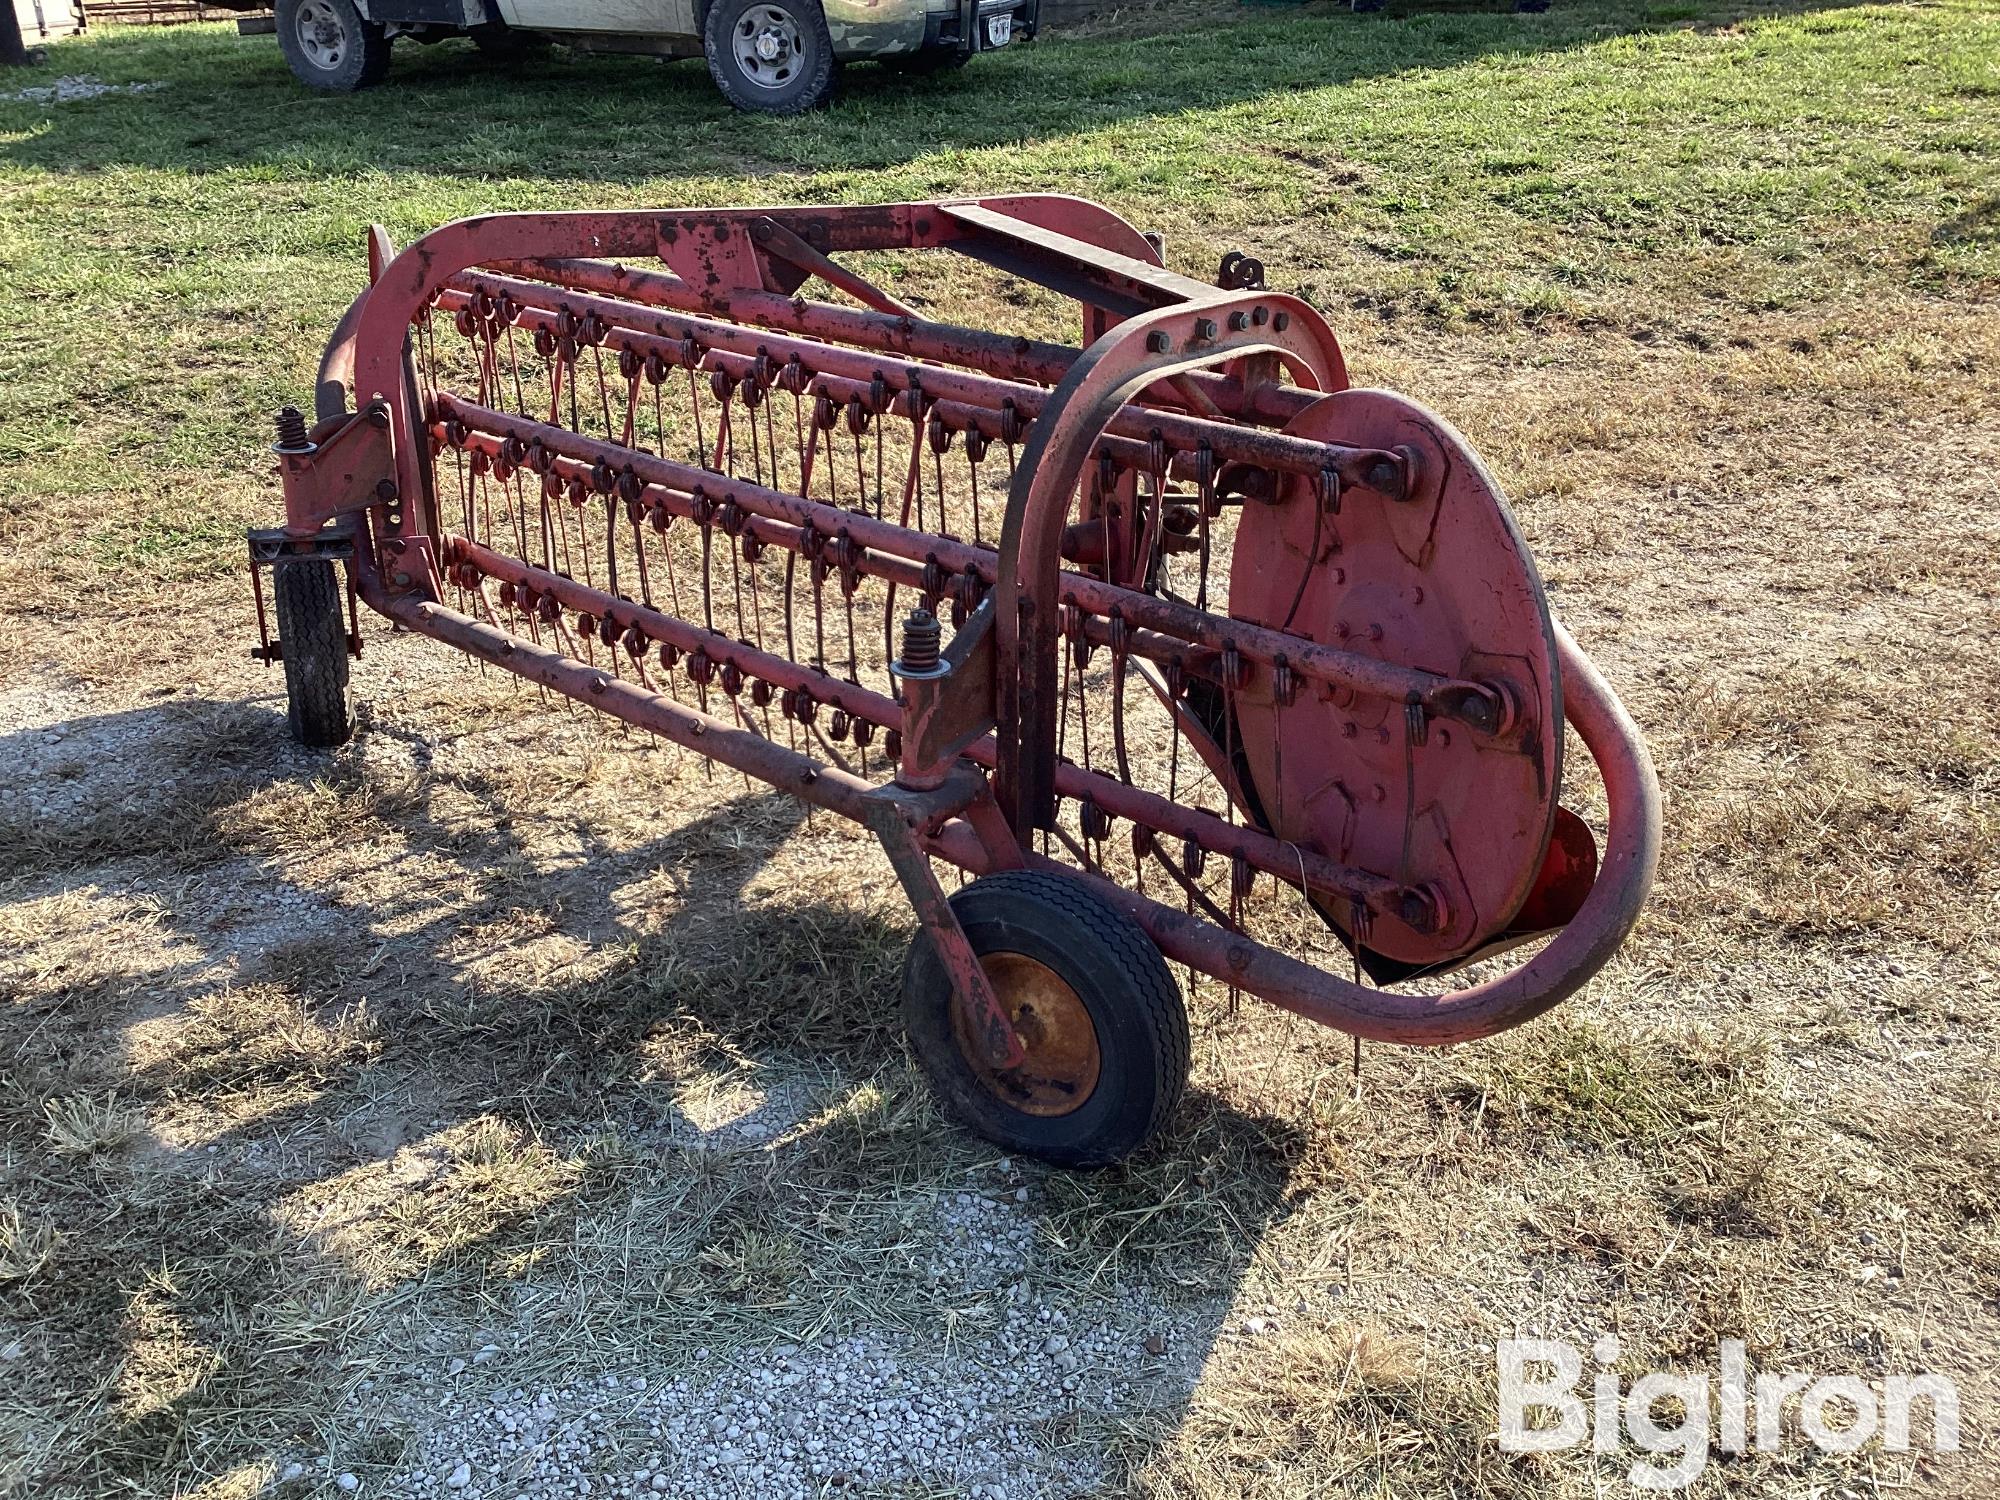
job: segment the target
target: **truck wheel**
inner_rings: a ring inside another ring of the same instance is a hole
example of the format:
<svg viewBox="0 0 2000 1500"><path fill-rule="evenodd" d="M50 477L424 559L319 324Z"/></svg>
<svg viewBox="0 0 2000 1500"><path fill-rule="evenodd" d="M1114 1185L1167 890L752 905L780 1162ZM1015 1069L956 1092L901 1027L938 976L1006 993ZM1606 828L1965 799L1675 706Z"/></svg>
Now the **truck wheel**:
<svg viewBox="0 0 2000 1500"><path fill-rule="evenodd" d="M980 879L951 897L951 905L1022 1041L1027 1061L1015 1070L996 1070L977 1046L932 943L920 933L906 960L902 1009L908 1040L942 1105L972 1129L1005 1149L1067 1166L1104 1166L1130 1154L1156 1133L1183 1093L1189 1065L1188 1024L1182 998L1162 956L1137 923L1067 876L1041 871L1012 871Z"/></svg>
<svg viewBox="0 0 2000 1500"><path fill-rule="evenodd" d="M294 739L308 747L325 748L345 743L354 731L347 700L349 664L339 576L332 561L316 560L278 564L272 571L276 618L287 691L289 728Z"/></svg>
<svg viewBox="0 0 2000 1500"><path fill-rule="evenodd" d="M704 25L704 51L711 75L723 96L739 110L784 115L803 113L824 104L831 94L836 73L831 40L822 10L816 0L715 0Z"/></svg>
<svg viewBox="0 0 2000 1500"><path fill-rule="evenodd" d="M276 27L281 50L292 72L304 85L322 92L346 93L374 85L386 75L392 46L382 26L364 19L353 0L276 0Z"/></svg>

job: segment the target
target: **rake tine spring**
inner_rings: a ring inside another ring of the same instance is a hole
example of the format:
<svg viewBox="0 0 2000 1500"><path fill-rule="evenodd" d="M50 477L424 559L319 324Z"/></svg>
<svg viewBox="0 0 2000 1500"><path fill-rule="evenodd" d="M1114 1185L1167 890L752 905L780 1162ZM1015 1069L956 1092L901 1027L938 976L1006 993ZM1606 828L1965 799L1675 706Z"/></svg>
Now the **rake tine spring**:
<svg viewBox="0 0 2000 1500"><path fill-rule="evenodd" d="M611 489L603 493L605 528L604 536L607 573L607 592L616 597L623 597L619 584L617 545L619 526L615 494Z"/></svg>
<svg viewBox="0 0 2000 1500"><path fill-rule="evenodd" d="M468 535L472 529L473 507L472 490L463 449L454 445L453 452L461 503L462 523Z"/></svg>
<svg viewBox="0 0 2000 1500"><path fill-rule="evenodd" d="M603 366L601 342L591 339L590 344L600 397L600 403L606 440L612 440L614 430L608 396L608 387Z"/></svg>
<svg viewBox="0 0 2000 1500"><path fill-rule="evenodd" d="M555 552L555 519L551 513L550 501L560 496L560 483L552 470L542 476L540 487L540 525L544 570L552 572L557 571Z"/></svg>
<svg viewBox="0 0 2000 1500"><path fill-rule="evenodd" d="M860 686L854 617L855 597L860 585L860 574L855 562L856 547L850 534L844 529L838 539L841 556L841 589L843 596L847 641L846 678L852 685Z"/></svg>
<svg viewBox="0 0 2000 1500"><path fill-rule="evenodd" d="M806 436L803 401L800 390L795 383L791 392L795 421L795 433L799 463L800 479L797 492L801 497L810 498L810 453Z"/></svg>
<svg viewBox="0 0 2000 1500"><path fill-rule="evenodd" d="M593 561L589 540L589 528L584 522L583 511L589 500L589 489L582 477L575 477L570 481L569 492L570 507L574 515L586 583L595 588L595 582Z"/></svg>
<svg viewBox="0 0 2000 1500"><path fill-rule="evenodd" d="M1207 611L1212 556L1210 524L1214 502L1215 456L1211 446L1204 441L1197 450L1196 459L1198 502L1199 546L1199 576L1195 608Z"/></svg>
<svg viewBox="0 0 2000 1500"><path fill-rule="evenodd" d="M746 529L740 542L745 562L749 566L752 605L753 639L749 642L759 651L764 650L764 610L762 605L760 579L761 571L760 561L764 547L762 539L753 531Z"/></svg>
<svg viewBox="0 0 2000 1500"><path fill-rule="evenodd" d="M634 554L640 582L641 601L648 609L653 606L644 537L640 518L644 509L635 495L627 504L626 512L631 531Z"/></svg>
<svg viewBox="0 0 2000 1500"><path fill-rule="evenodd" d="M578 390L579 381L576 369L576 348L574 340L565 338L560 345L564 361L568 368L567 391L569 402L569 430L581 433L583 430L579 417Z"/></svg>
<svg viewBox="0 0 2000 1500"><path fill-rule="evenodd" d="M738 395L749 416L749 428L753 466L753 481L760 486L764 484L763 463L764 442L758 423L759 388L753 375L744 375L738 390ZM771 488L776 488L775 464L775 451L772 455L774 470Z"/></svg>
<svg viewBox="0 0 2000 1500"><path fill-rule="evenodd" d="M746 631L743 596L742 567L737 547L731 546L728 550L731 562L734 605L738 638L744 637ZM741 525L741 511L731 500L721 507L721 523L725 536L734 542ZM751 424L754 439L755 422Z"/></svg>
<svg viewBox="0 0 2000 1500"><path fill-rule="evenodd" d="M823 600L823 587L827 572L827 565L824 554L825 538L818 538L810 564L810 578L813 589L814 619L814 647L813 666L824 673L826 662L824 647Z"/></svg>
<svg viewBox="0 0 2000 1500"><path fill-rule="evenodd" d="M700 529L702 556L702 594L704 626L710 631L714 631L712 572L713 537L710 525L713 517L713 504L698 486L693 496L693 519Z"/></svg>
<svg viewBox="0 0 2000 1500"><path fill-rule="evenodd" d="M506 337L511 377L515 400L515 411L525 415L527 410L524 397L523 386L520 375L518 352L514 324L510 320L506 328Z"/></svg>
<svg viewBox="0 0 2000 1500"><path fill-rule="evenodd" d="M766 443L770 457L771 469L771 486L774 490L783 488L779 464L779 446L776 434L773 406L766 391L762 405L765 421Z"/></svg>
<svg viewBox="0 0 2000 1500"><path fill-rule="evenodd" d="M862 434L867 425L868 417L859 397L849 397L845 407L846 424L853 437L854 445L857 495L857 509L866 511L868 504L868 490L864 468ZM882 519L879 474L875 502L875 519Z"/></svg>
<svg viewBox="0 0 2000 1500"><path fill-rule="evenodd" d="M627 349L620 352L621 373L630 364L620 447L632 448L635 442L639 397L639 378L640 366L634 351Z"/></svg>
<svg viewBox="0 0 2000 1500"><path fill-rule="evenodd" d="M913 443L905 478L899 522L905 527L909 527L913 502L921 514L921 443ZM897 583L892 580L886 585L883 620L884 662L894 658L894 632ZM878 463L877 515L880 519L880 472ZM878 426L878 461L880 435ZM857 458L860 440L857 436Z"/></svg>
<svg viewBox="0 0 2000 1500"><path fill-rule="evenodd" d="M1147 521L1148 539L1148 555L1143 587L1148 592L1157 592L1165 556L1164 537L1165 468L1166 464L1165 445L1156 432L1149 444L1149 467L1150 491Z"/></svg>
<svg viewBox="0 0 2000 1500"><path fill-rule="evenodd" d="M926 509L922 459L924 448L922 426L913 421L909 450L909 462L906 469L902 524L909 527L913 513L916 530L925 530Z"/></svg>
<svg viewBox="0 0 2000 1500"><path fill-rule="evenodd" d="M475 533L475 539L483 543L490 542L493 535L491 485L491 464L475 462L474 471L480 495L480 516L483 522L483 535Z"/></svg>
<svg viewBox="0 0 2000 1500"><path fill-rule="evenodd" d="M1126 740L1125 703L1128 659L1127 644L1128 638L1125 619L1121 611L1114 609L1109 619L1112 639L1111 649L1112 717L1115 761L1120 778L1127 785L1133 784Z"/></svg>
<svg viewBox="0 0 2000 1500"><path fill-rule="evenodd" d="M718 368L711 372L710 388L718 403L717 430L713 459L708 466L715 472L726 475L733 472L735 459L733 427L733 400L734 388L725 371Z"/></svg>
<svg viewBox="0 0 2000 1500"><path fill-rule="evenodd" d="M688 361L687 370L691 412L695 429L695 464L702 465L707 464L707 446L701 416L701 409L695 361Z"/></svg>
<svg viewBox="0 0 2000 1500"><path fill-rule="evenodd" d="M975 424L968 427L965 434L965 450L967 458L975 545L984 546L981 515L979 481L980 466L988 447L988 441L983 431Z"/></svg>
<svg viewBox="0 0 2000 1500"><path fill-rule="evenodd" d="M668 537L673 514L662 497L651 511L651 526L658 537L665 563L673 609L677 616L682 614L673 547Z"/></svg>
<svg viewBox="0 0 2000 1500"><path fill-rule="evenodd" d="M1221 656L1221 672L1224 690L1224 765L1232 768L1236 763L1236 719L1235 694L1243 679L1245 670L1240 652L1232 641L1225 641ZM1234 823L1235 798L1229 795L1227 785L1222 787L1225 821Z"/></svg>
<svg viewBox="0 0 2000 1500"><path fill-rule="evenodd" d="M522 472L518 467L510 470L507 483L507 501L516 537L517 555L525 560L529 555L525 508L525 503L522 496Z"/></svg>
<svg viewBox="0 0 2000 1500"><path fill-rule="evenodd" d="M943 465L943 455L950 442L950 429L944 426L941 420L933 416L929 437L933 454L934 486L937 497L939 531L948 533Z"/></svg>

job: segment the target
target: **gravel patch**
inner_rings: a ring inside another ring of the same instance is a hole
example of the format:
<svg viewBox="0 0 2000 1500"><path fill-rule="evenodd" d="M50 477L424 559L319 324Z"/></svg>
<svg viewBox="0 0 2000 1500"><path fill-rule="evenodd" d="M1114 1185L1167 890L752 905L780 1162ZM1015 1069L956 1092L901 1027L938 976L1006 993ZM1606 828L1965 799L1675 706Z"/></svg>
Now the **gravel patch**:
<svg viewBox="0 0 2000 1500"><path fill-rule="evenodd" d="M1092 1418L1111 1424L1135 1406L1186 1398L1226 1304L1168 1310L1139 1297L1074 1309L1030 1295L1024 1280L1008 1290L1000 1326L974 1339L870 1331L807 1347L783 1343L723 1356L702 1348L680 1372L620 1371L557 1387L517 1386L476 1394L455 1389L469 1369L463 1357L403 1381L389 1409L430 1418L393 1472L367 1490L390 1497L580 1497L637 1500L657 1494L718 1500L798 1500L837 1492L878 1493L905 1487L990 1500L1093 1493L1108 1478L1099 1446L1065 1441Z"/></svg>
<svg viewBox="0 0 2000 1500"><path fill-rule="evenodd" d="M0 101L31 103L73 103L113 94L137 94L160 88L161 84L154 82L136 82L121 84L106 83L90 75L65 75L54 80L51 84L34 86L0 94Z"/></svg>

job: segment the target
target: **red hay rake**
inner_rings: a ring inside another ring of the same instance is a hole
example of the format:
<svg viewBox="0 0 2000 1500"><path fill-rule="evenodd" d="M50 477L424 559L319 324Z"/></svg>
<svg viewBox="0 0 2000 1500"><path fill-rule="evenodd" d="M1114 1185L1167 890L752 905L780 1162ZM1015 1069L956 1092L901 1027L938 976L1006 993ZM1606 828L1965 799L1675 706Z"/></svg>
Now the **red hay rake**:
<svg viewBox="0 0 2000 1500"><path fill-rule="evenodd" d="M1604 681L1550 614L1534 565L1496 484L1450 426L1400 395L1349 388L1333 331L1306 302L1264 290L1258 262L1231 254L1213 287L1163 269L1159 247L1111 212L1072 197L1018 197L845 208L503 215L450 224L396 255L374 230L370 280L328 345L312 426L290 409L278 419L288 524L252 535L252 576L271 566L280 637L294 732L316 744L347 737L347 656L359 653L359 601L390 620L870 827L880 838L924 927L905 970L904 1014L914 1048L948 1106L1004 1146L1072 1164L1115 1160L1157 1129L1186 1077L1187 1020L1165 959L1357 1037L1430 1045L1484 1036L1531 1018L1580 988L1630 932L1653 878L1661 813L1642 738ZM1082 349L932 320L833 254L949 250L1081 306ZM1591 830L1559 804L1566 719L1596 762L1609 808L1601 869ZM1551 933L1524 964L1466 989L1419 981ZM933 860L982 876L947 899Z"/></svg>

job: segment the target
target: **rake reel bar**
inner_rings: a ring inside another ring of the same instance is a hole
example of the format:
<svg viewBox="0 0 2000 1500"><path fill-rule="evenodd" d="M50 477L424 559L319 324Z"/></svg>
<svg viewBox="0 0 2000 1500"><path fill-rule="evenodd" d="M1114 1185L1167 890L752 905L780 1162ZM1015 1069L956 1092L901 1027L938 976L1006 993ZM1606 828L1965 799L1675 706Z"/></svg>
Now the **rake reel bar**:
<svg viewBox="0 0 2000 1500"><path fill-rule="evenodd" d="M328 346L309 440L281 445L290 547L351 530L358 597L394 621L867 825L881 837L932 944L906 980L913 1030L958 1059L925 1058L947 1099L994 1138L1067 1161L1117 1156L1155 1128L1187 1049L1142 949L1359 1036L1433 1044L1502 1030L1574 992L1629 932L1652 875L1659 805L1642 742L1607 687L1549 616L1538 576L1497 488L1455 431L1404 397L1349 388L1338 341L1310 305L1261 288L1261 267L1234 256L1213 287L1166 270L1149 240L1105 210L1072 198L1026 197L854 208L500 216L445 226L396 257L376 231L371 281ZM1083 348L924 317L837 253L951 251L1077 307ZM1558 805L1566 716L1603 773L1611 817L1602 871L1587 827ZM1550 931L1556 936L1520 970L1471 989L1426 996L1359 984L1420 978ZM937 883L936 859L972 873L1025 872L969 906ZM1092 960L1024 935L1039 923L1095 937Z"/></svg>

